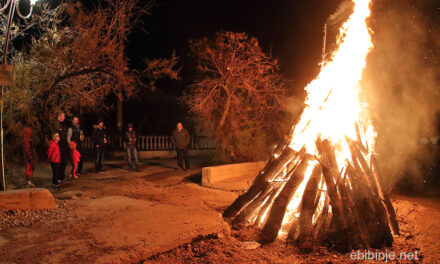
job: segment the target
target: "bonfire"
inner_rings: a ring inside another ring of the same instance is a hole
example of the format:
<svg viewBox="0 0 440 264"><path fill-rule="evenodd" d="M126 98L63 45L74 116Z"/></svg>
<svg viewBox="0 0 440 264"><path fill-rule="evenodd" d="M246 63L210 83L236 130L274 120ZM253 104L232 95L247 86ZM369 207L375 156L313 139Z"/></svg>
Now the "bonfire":
<svg viewBox="0 0 440 264"><path fill-rule="evenodd" d="M391 246L393 242L393 234L398 236L399 230L394 209L390 200L389 191L385 187L378 167L374 150L376 133L368 113L368 105L360 100L362 73L366 65L366 58L373 46L369 29L366 22L370 14L371 0L353 0L351 14L339 29L335 51L323 61L320 73L306 88L307 94L304 108L291 130L291 135L275 147L267 164L256 178L248 191L239 197L224 213L224 217L231 218L234 225L254 225L262 228L260 236L264 241L271 242L278 238L294 241L302 251L308 252L325 242L341 251L360 248Z"/></svg>

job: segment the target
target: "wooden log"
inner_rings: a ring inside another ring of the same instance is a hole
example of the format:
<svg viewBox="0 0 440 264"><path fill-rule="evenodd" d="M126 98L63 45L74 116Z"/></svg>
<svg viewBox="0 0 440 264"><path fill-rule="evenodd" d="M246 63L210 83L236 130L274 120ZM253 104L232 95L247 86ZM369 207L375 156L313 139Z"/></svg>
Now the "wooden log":
<svg viewBox="0 0 440 264"><path fill-rule="evenodd" d="M360 248L365 244L361 237L362 232L360 228L360 224L357 220L356 215L354 208L354 202L353 204L351 198L349 195L347 186L342 182L338 184L338 188L340 192L342 201L343 209L345 214L347 218L347 223L348 235L350 239L350 247L356 249Z"/></svg>
<svg viewBox="0 0 440 264"><path fill-rule="evenodd" d="M266 184L263 189L258 196L237 215L234 219L232 223L235 224L239 224L248 222L252 216L256 214L256 210L262 207L264 202L268 197L273 189L273 184Z"/></svg>
<svg viewBox="0 0 440 264"><path fill-rule="evenodd" d="M276 182L274 183L274 187L273 189L269 195L269 197L267 201L262 207L259 212L255 222L254 225L258 226L258 227L262 226L267 218L267 214L275 199L279 193L280 188L281 188L286 184L283 182ZM264 219L262 218L266 218L266 219Z"/></svg>
<svg viewBox="0 0 440 264"><path fill-rule="evenodd" d="M372 195L370 193L369 186L365 183L360 180L358 173L353 166L349 164L347 167L347 172L349 176L353 189L353 199L355 204L354 208L357 215L359 215L361 225L365 225L366 229L367 244L372 246L376 246L380 244L379 228L377 224L377 220L375 207L371 199Z"/></svg>
<svg viewBox="0 0 440 264"><path fill-rule="evenodd" d="M357 138L357 142L356 142L359 148L364 154L368 154L368 152L369 152L367 147L365 146L364 145L361 139L360 130L359 126L356 122L355 127Z"/></svg>
<svg viewBox="0 0 440 264"><path fill-rule="evenodd" d="M299 235L299 247L301 251L308 253L313 250L314 242L313 226L312 222L316 207L315 206L315 199L322 171L321 165L317 164L314 168L309 180L305 188L301 204L301 209L299 219L300 234Z"/></svg>
<svg viewBox="0 0 440 264"><path fill-rule="evenodd" d="M246 206L254 199L258 196L261 191L263 190L270 180L277 176L294 157L296 153L292 148L286 147L281 155L272 162L266 166L266 170L263 169L256 178L253 183L249 190L245 193L239 196L229 208L227 208L223 214L223 217L234 217Z"/></svg>
<svg viewBox="0 0 440 264"><path fill-rule="evenodd" d="M382 236L383 242L386 246L391 246L393 242L393 239L386 211L379 194L378 187L376 180L367 162L359 149L358 149L356 144L352 144L352 149L355 153L358 162L360 163L365 175L366 175L373 193L372 200L376 209L376 214L378 222L380 226L380 231Z"/></svg>
<svg viewBox="0 0 440 264"><path fill-rule="evenodd" d="M342 195L347 199L349 205L352 210L352 216L354 220L354 223L355 231L358 232L361 244L361 246L365 248L369 248L370 247L367 235L368 231L364 222L361 218L358 211L356 208L353 196L352 189L350 186L346 186L342 192L347 192ZM348 172L347 175L348 177Z"/></svg>
<svg viewBox="0 0 440 264"><path fill-rule="evenodd" d="M342 202L336 187L335 182L336 177L339 175L339 171L337 165L335 154L328 140L321 141L319 138L316 142L317 149L322 158L326 159L328 164L323 166L322 169L327 188L327 191L330 198L330 204L332 208L333 217L335 218L337 228L340 233L346 232L347 228L347 224L345 218L342 206Z"/></svg>
<svg viewBox="0 0 440 264"><path fill-rule="evenodd" d="M393 206L390 199L390 194L388 190L386 188L384 184L382 176L378 167L378 164L375 156L373 155L371 158L372 166L374 170L374 174L376 177L379 187L380 191L382 195L389 220L390 221L392 230L394 234L399 235L400 235L399 226L396 218L396 214Z"/></svg>
<svg viewBox="0 0 440 264"><path fill-rule="evenodd" d="M287 237L287 240L293 243L298 239L300 231L299 228L300 222L299 224L299 219L295 218L289 229Z"/></svg>
<svg viewBox="0 0 440 264"><path fill-rule="evenodd" d="M285 214L287 207L293 196L297 188L304 179L304 174L308 165L308 159L303 159L300 164L293 172L288 181L283 188L280 193L276 198L269 213L268 219L264 227L260 236L266 241L271 242L275 240L281 227L283 218Z"/></svg>
<svg viewBox="0 0 440 264"><path fill-rule="evenodd" d="M326 192L325 197L324 204L320 214L315 222L314 227L314 231L315 245L320 245L322 242L326 233L326 222L328 217L330 201L328 194Z"/></svg>

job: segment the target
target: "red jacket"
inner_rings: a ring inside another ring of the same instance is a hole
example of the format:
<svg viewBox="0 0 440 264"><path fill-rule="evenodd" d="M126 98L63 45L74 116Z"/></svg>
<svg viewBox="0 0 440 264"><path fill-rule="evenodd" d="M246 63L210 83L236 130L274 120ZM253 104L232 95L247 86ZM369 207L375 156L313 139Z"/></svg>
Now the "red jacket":
<svg viewBox="0 0 440 264"><path fill-rule="evenodd" d="M55 163L60 163L61 159L60 158L60 148L57 142L51 139L50 144L48 151L48 158L50 162Z"/></svg>
<svg viewBox="0 0 440 264"><path fill-rule="evenodd" d="M70 145L70 147L72 151L72 159L73 163L78 163L80 160L81 155L76 148L76 144L73 140Z"/></svg>

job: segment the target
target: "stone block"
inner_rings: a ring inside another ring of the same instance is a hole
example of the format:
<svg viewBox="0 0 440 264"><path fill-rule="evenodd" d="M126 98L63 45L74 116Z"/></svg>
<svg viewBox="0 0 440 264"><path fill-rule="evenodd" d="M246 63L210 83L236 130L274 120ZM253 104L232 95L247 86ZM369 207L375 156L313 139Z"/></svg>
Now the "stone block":
<svg viewBox="0 0 440 264"><path fill-rule="evenodd" d="M265 167L266 161L259 161L257 162L253 162L241 163L225 165L206 167L202 169L202 186L211 187L216 187L216 185L221 185L227 182L239 182L241 181L246 182L253 181L260 171Z"/></svg>

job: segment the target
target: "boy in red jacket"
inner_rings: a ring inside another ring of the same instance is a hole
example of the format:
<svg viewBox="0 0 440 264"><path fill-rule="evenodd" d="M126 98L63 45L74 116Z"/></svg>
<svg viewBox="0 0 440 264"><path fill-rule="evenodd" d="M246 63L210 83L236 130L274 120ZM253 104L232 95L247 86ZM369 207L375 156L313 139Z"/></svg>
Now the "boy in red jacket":
<svg viewBox="0 0 440 264"><path fill-rule="evenodd" d="M73 141L71 141L70 145L72 157L72 163L73 165L71 175L70 173L71 178L78 179L78 177L76 174L77 168L80 161L81 155L79 152L76 148L76 143Z"/></svg>
<svg viewBox="0 0 440 264"><path fill-rule="evenodd" d="M51 163L52 170L53 174L53 183L55 190L59 189L59 185L61 182L61 169L60 165L61 159L60 152L60 148L58 144L60 137L58 133L54 133L52 136L52 140L50 141L50 145L48 151L48 158Z"/></svg>

